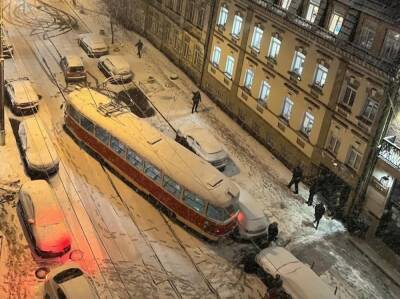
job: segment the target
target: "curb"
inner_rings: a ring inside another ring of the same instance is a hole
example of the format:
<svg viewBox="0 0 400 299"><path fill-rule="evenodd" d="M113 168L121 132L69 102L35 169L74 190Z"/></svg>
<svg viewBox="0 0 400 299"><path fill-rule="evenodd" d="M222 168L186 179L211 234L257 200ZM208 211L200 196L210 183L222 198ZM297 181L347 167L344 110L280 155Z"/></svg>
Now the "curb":
<svg viewBox="0 0 400 299"><path fill-rule="evenodd" d="M371 262L385 274L396 286L400 288L400 272L399 274L396 270L392 270L395 272L391 273L389 273L393 271L390 271L386 270L384 266L383 267L382 262L380 263L374 258L364 251L361 245L360 245L355 241L353 237L351 237L348 239L352 245L356 248ZM396 279L393 274L397 275L399 279ZM387 263L384 259L383 264ZM373 250L372 247L371 250Z"/></svg>

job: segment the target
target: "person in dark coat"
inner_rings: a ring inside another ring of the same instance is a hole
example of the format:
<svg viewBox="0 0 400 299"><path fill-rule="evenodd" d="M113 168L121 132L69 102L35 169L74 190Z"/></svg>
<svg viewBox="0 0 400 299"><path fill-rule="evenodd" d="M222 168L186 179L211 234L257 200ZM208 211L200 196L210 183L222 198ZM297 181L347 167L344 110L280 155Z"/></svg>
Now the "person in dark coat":
<svg viewBox="0 0 400 299"><path fill-rule="evenodd" d="M141 40L140 38L139 40L135 45L137 48L137 54L139 57L140 59L141 57L141 53L144 45L142 41Z"/></svg>
<svg viewBox="0 0 400 299"><path fill-rule="evenodd" d="M197 112L198 112L197 110L198 106L201 101L201 95L199 91L195 91L197 92L191 92L193 93L192 102L193 100L192 113Z"/></svg>
<svg viewBox="0 0 400 299"><path fill-rule="evenodd" d="M316 225L315 228L318 229L319 223L326 210L325 209L324 205L320 202L315 207L315 220L312 222L317 224Z"/></svg>
<svg viewBox="0 0 400 299"><path fill-rule="evenodd" d="M274 223L269 224L268 229L268 244L272 242L277 240L278 232L279 232L278 227L278 223L276 222L272 222Z"/></svg>
<svg viewBox="0 0 400 299"><path fill-rule="evenodd" d="M303 176L303 171L300 166L296 166L293 170L292 174L292 178L288 185L288 189L289 187L290 189L293 184L295 185L295 189L294 193L297 194L298 194L298 185L301 180L302 180Z"/></svg>

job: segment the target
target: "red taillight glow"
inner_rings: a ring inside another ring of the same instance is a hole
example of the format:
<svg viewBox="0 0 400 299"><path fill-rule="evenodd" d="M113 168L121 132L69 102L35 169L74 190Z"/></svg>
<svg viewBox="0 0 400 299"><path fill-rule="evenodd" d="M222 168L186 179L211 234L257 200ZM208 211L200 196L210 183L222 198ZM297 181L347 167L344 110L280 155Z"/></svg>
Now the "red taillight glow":
<svg viewBox="0 0 400 299"><path fill-rule="evenodd" d="M241 223L243 222L245 216L244 215L242 212L239 212L237 216L238 222Z"/></svg>

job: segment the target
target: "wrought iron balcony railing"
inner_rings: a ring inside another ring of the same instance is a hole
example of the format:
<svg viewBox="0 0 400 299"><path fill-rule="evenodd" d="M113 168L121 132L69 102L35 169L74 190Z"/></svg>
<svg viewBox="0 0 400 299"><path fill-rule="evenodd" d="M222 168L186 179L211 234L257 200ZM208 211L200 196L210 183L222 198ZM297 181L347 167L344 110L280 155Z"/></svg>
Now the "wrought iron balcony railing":
<svg viewBox="0 0 400 299"><path fill-rule="evenodd" d="M397 145L390 141L390 138L387 137L382 140L381 147L379 151L379 158L380 158L394 168L398 170L400 170L400 149Z"/></svg>

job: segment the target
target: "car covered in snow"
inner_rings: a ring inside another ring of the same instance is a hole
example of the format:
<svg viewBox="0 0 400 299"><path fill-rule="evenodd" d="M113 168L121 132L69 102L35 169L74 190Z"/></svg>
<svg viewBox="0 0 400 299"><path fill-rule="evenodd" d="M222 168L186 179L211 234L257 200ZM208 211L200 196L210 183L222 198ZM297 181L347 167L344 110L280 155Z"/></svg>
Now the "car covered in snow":
<svg viewBox="0 0 400 299"><path fill-rule="evenodd" d="M83 272L79 266L74 263L67 263L63 265L53 269L47 274L46 279L44 286L44 291L45 293L44 298L49 298L80 299L91 299L98 298L97 294L92 282L87 275Z"/></svg>
<svg viewBox="0 0 400 299"><path fill-rule="evenodd" d="M65 79L66 82L77 81L86 81L87 77L86 71L83 63L80 57L75 55L69 55L62 57L60 61L60 65L64 75Z"/></svg>
<svg viewBox="0 0 400 299"><path fill-rule="evenodd" d="M260 268L268 275L274 277L278 274L283 283L282 286L283 290L294 299L333 299L338 298L334 295L334 291L307 265L298 260L290 251L282 247L277 246L275 247L269 247L262 250L255 256L255 261Z"/></svg>
<svg viewBox="0 0 400 299"><path fill-rule="evenodd" d="M7 37L3 35L3 54L4 58L11 58L13 56L14 52L14 48L12 44L9 41Z"/></svg>
<svg viewBox="0 0 400 299"><path fill-rule="evenodd" d="M132 80L133 74L130 67L129 63L120 55L106 55L99 58L98 63L98 67L109 80L114 83L122 83L127 82Z"/></svg>
<svg viewBox="0 0 400 299"><path fill-rule="evenodd" d="M86 52L89 57L100 57L109 53L109 49L107 45L102 37L96 34L90 33L86 33L84 34L80 34L78 37L78 45Z"/></svg>
<svg viewBox="0 0 400 299"><path fill-rule="evenodd" d="M211 164L215 167L222 171L224 170L228 162L228 154L224 149L221 143L214 137L210 131L204 128L186 126L182 126L177 130L176 140L183 145L187 147L199 156Z"/></svg>
<svg viewBox="0 0 400 299"><path fill-rule="evenodd" d="M30 117L23 120L19 125L18 134L23 154L29 175L33 177L42 177L46 178L58 171L59 163L59 156L42 122L39 117Z"/></svg>
<svg viewBox="0 0 400 299"><path fill-rule="evenodd" d="M238 226L237 237L241 239L253 239L262 237L266 237L268 232L268 222L267 218L264 213L262 205L244 189L240 188L239 205L239 213L237 218L238 222Z"/></svg>
<svg viewBox="0 0 400 299"><path fill-rule="evenodd" d="M12 80L6 80L5 87L6 95L9 101L11 106L11 110L16 114L31 114L37 112L38 109L40 96L37 93L33 87L31 81L26 77Z"/></svg>
<svg viewBox="0 0 400 299"><path fill-rule="evenodd" d="M19 192L19 202L21 210L21 215L27 230L28 234L31 239L36 251L39 256L46 257L55 257L60 256L68 252L71 247L71 237L66 225L63 212L58 204L54 191L48 183L44 180L35 180L24 183Z"/></svg>

